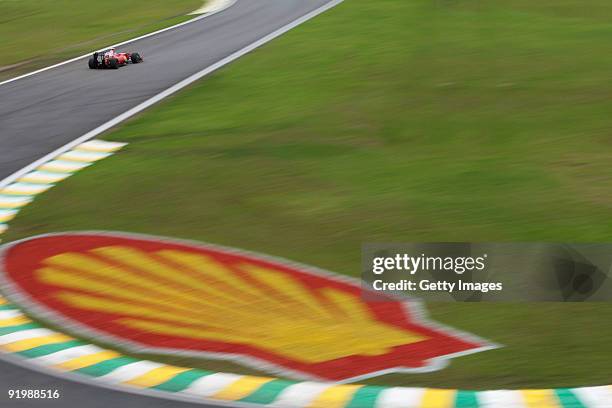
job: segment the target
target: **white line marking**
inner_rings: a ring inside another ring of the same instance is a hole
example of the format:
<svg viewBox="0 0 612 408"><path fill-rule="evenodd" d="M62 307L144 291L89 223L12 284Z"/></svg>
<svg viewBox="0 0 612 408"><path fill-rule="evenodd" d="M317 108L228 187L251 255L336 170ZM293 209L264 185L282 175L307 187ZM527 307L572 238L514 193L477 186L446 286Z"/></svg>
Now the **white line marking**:
<svg viewBox="0 0 612 408"><path fill-rule="evenodd" d="M478 402L482 408L524 408L525 405L520 391L512 390L496 390L494 391L485 391L477 393Z"/></svg>
<svg viewBox="0 0 612 408"><path fill-rule="evenodd" d="M17 195L36 195L41 193L47 190L53 186L52 184L43 185L41 184L16 183L6 186L0 184L0 194Z"/></svg>
<svg viewBox="0 0 612 408"><path fill-rule="evenodd" d="M57 160L65 161L88 162L92 162L100 160L109 157L112 153L86 151L72 150L61 155L57 157Z"/></svg>
<svg viewBox="0 0 612 408"><path fill-rule="evenodd" d="M0 209L0 221L1 223L5 223L11 220L15 217L18 212L18 211L13 209L9 210L5 209Z"/></svg>
<svg viewBox="0 0 612 408"><path fill-rule="evenodd" d="M0 189L1 189L31 171L82 143L91 139L131 117L207 75L248 53L303 23L311 19L333 7L341 3L344 0L332 0L332 1L310 12L247 46L212 65L196 73L185 79L116 117L67 144L46 155L27 166L0 181Z"/></svg>
<svg viewBox="0 0 612 408"><path fill-rule="evenodd" d="M92 51L77 57L43 68L0 82L0 86L49 70L84 58L90 56L96 51L101 51L113 47L118 47L155 35L198 21L218 13L232 6L238 0L232 0L225 7L189 20L166 28L162 29L128 40L115 44L106 46L100 49Z"/></svg>
<svg viewBox="0 0 612 408"><path fill-rule="evenodd" d="M608 408L612 407L612 386L600 386L598 387L592 387L576 388L572 389L572 392L575 393L583 404L590 408Z"/></svg>
<svg viewBox="0 0 612 408"><path fill-rule="evenodd" d="M0 195L0 208L15 208L22 207L28 204L32 201L31 197Z"/></svg>
<svg viewBox="0 0 612 408"><path fill-rule="evenodd" d="M77 358L98 353L104 351L104 350L96 346L87 344L87 345L80 346L74 347L43 356L32 359L33 362L44 365L57 365L71 360Z"/></svg>
<svg viewBox="0 0 612 408"><path fill-rule="evenodd" d="M53 335L58 333L47 329L41 328L35 329L20 331L0 336L0 345L4 345L19 341Z"/></svg>
<svg viewBox="0 0 612 408"><path fill-rule="evenodd" d="M376 407L381 408L417 408L421 406L421 402L426 389L421 388L412 388L394 387L385 390L381 393L376 403Z"/></svg>
<svg viewBox="0 0 612 408"><path fill-rule="evenodd" d="M127 145L126 143L110 142L99 140L92 140L79 145L74 150L83 151L104 152L109 153L114 152L122 148Z"/></svg>
<svg viewBox="0 0 612 408"><path fill-rule="evenodd" d="M213 395L243 377L242 375L231 374L227 373L216 373L201 378L192 383L189 387L181 392L187 394L200 397L208 397Z"/></svg>
<svg viewBox="0 0 612 408"><path fill-rule="evenodd" d="M125 382L145 374L154 369L164 366L164 364L143 360L144 361L139 361L120 367L105 375L98 377L101 380L109 382Z"/></svg>
<svg viewBox="0 0 612 408"><path fill-rule="evenodd" d="M58 173L42 171L37 170L30 173L19 179L19 182L39 184L57 183L63 180L72 174L64 172L62 173Z"/></svg>
<svg viewBox="0 0 612 408"><path fill-rule="evenodd" d="M18 317L24 315L18 310L2 310L4 311L0 311L0 320L8 319Z"/></svg>
<svg viewBox="0 0 612 408"><path fill-rule="evenodd" d="M47 162L40 166L39 170L45 171L58 172L63 172L70 173L75 172L84 168L90 165L91 163L76 162L72 162L57 160L52 160L54 161Z"/></svg>
<svg viewBox="0 0 612 408"><path fill-rule="evenodd" d="M299 408L308 406L315 398L332 385L329 383L307 382L302 382L290 386L284 390L270 406L272 407L285 408Z"/></svg>

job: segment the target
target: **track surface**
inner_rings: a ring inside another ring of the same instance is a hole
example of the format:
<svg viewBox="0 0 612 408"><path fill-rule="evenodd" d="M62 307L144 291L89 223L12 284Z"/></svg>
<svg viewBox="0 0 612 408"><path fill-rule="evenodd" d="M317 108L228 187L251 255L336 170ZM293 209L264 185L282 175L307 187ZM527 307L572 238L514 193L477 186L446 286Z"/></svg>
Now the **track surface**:
<svg viewBox="0 0 612 408"><path fill-rule="evenodd" d="M122 51L138 51L146 59L143 64L124 67L117 70L89 70L85 59L68 64L13 82L0 86L0 180L44 155L113 118L185 78L201 70L324 4L328 0L239 0L235 5L220 13L190 24L120 47Z"/></svg>
<svg viewBox="0 0 612 408"><path fill-rule="evenodd" d="M239 0L236 4L225 11L193 23L124 45L121 50L141 52L145 59L145 63L114 70L88 70L85 58L0 86L0 180L180 81L220 60L328 2L328 0ZM203 405L160 399L105 389L53 377L0 361L0 407L82 407L120 407L124 408L199 407ZM63 397L59 400L7 400L8 389L58 389Z"/></svg>

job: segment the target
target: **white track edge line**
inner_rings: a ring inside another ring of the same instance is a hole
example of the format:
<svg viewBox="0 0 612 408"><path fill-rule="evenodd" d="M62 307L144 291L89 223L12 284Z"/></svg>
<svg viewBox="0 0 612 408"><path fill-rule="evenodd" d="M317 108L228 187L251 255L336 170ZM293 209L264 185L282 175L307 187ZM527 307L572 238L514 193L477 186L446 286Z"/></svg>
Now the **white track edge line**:
<svg viewBox="0 0 612 408"><path fill-rule="evenodd" d="M215 63L183 80L103 124L61 147L44 156L0 181L0 189L4 188L16 180L38 167L84 142L91 139L153 105L158 102L175 93L212 72L224 66L303 23L311 19L344 1L345 0L333 0L325 4L265 36Z"/></svg>
<svg viewBox="0 0 612 408"><path fill-rule="evenodd" d="M0 86L25 78L29 77L42 72L79 60L91 55L94 52L102 51L111 47L117 47L155 35L193 23L221 12L234 5L238 0L231 0L222 8L188 20L184 22L168 27L134 38L115 44L109 45L104 47L56 64L46 67L12 78L0 82Z"/></svg>

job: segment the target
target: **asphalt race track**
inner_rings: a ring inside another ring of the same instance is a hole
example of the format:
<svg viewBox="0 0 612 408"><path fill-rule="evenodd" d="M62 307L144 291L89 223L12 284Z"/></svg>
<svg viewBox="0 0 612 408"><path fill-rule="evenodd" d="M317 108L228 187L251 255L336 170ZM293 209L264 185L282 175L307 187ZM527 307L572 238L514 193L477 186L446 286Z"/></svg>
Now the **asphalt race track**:
<svg viewBox="0 0 612 408"><path fill-rule="evenodd" d="M89 70L85 58L12 82L0 85L0 181L29 164L195 73L207 67L328 2L327 0L239 0L236 4L222 12L192 23L119 47L118 51L137 51L145 58L145 63L114 70ZM154 398L96 387L50 376L12 364L0 358L0 407L120 407L124 408L199 407L203 405ZM8 389L58 389L63 397L58 400L8 400Z"/></svg>
<svg viewBox="0 0 612 408"><path fill-rule="evenodd" d="M193 74L203 69L328 2L327 0L239 0L236 4L222 12L199 21L120 47L118 51L138 51L145 59L144 64L127 66L117 70L89 70L85 59L68 64L0 86L0 180L44 155L69 142Z"/></svg>

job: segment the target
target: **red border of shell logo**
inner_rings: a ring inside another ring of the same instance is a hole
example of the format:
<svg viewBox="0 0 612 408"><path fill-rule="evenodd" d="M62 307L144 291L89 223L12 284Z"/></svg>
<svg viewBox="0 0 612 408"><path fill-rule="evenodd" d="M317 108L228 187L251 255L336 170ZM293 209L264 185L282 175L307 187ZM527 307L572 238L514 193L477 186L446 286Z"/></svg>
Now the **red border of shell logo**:
<svg viewBox="0 0 612 408"><path fill-rule="evenodd" d="M3 253L3 271L9 299L12 295L25 309L45 320L51 320L86 338L112 339L124 345L130 344L138 351L148 351L234 359L302 377L339 381L399 370L424 370L452 356L478 351L490 347L484 341L423 321L414 304L400 301L363 302L359 283L310 268L258 255L202 244L116 233L68 233L36 237L8 246Z"/></svg>

